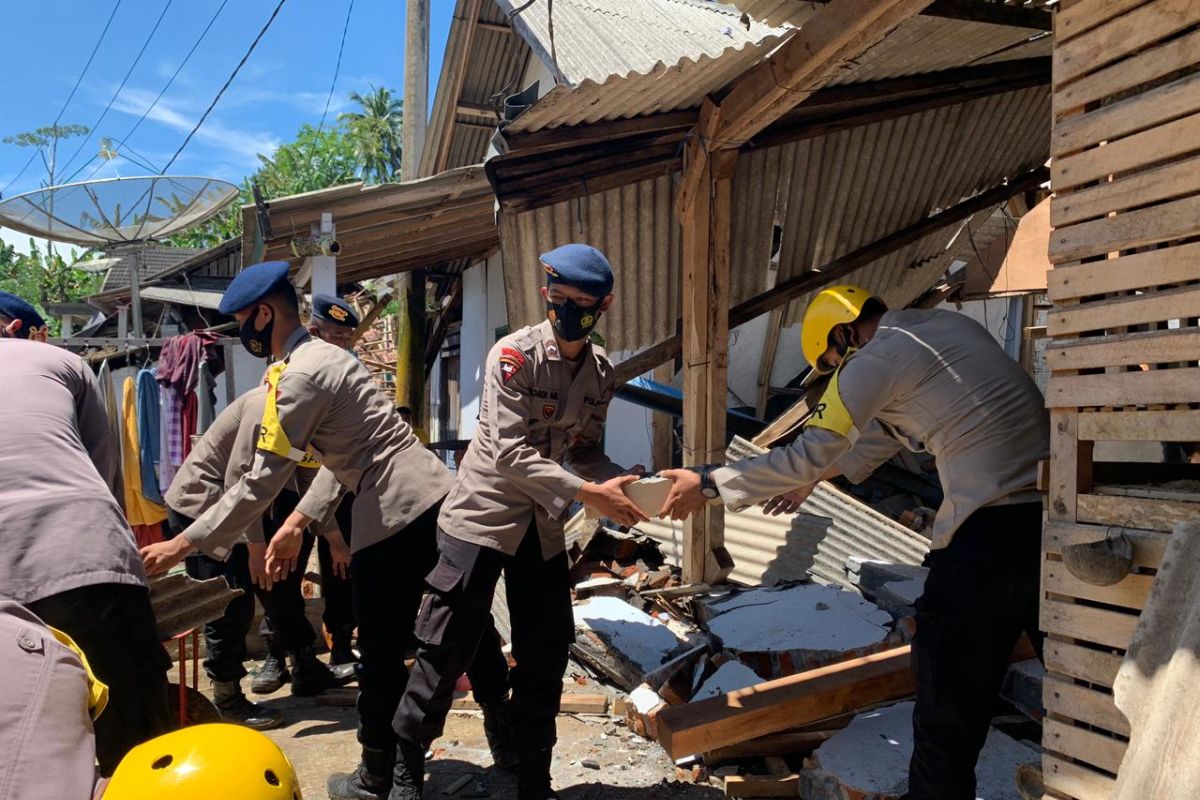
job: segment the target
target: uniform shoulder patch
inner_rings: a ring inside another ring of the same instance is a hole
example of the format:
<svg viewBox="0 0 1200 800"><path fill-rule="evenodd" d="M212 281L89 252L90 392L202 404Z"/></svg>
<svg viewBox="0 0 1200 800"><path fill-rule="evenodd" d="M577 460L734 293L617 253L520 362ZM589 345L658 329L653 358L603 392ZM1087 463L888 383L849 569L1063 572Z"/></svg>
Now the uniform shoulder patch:
<svg viewBox="0 0 1200 800"><path fill-rule="evenodd" d="M526 363L526 355L516 348L506 346L502 348L498 359L500 368L502 381L506 384Z"/></svg>

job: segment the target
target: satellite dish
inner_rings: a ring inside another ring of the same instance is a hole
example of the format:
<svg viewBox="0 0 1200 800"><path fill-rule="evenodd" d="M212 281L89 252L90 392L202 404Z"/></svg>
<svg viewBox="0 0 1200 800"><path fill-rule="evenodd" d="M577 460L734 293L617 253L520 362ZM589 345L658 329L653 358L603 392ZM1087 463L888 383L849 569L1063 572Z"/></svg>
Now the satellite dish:
<svg viewBox="0 0 1200 800"><path fill-rule="evenodd" d="M235 199L240 191L233 184L216 179L190 176L147 176L96 180L49 187L21 194L0 203L0 224L18 231L52 240L99 248L112 248L164 238L206 221ZM140 249L135 249L135 266L130 272L133 327L139 337L143 334L139 287L141 263Z"/></svg>
<svg viewBox="0 0 1200 800"><path fill-rule="evenodd" d="M149 176L97 180L49 187L21 194L0 203L0 224L31 235L91 247L102 247L164 238L210 219L238 196L238 187L225 181L201 177Z"/></svg>

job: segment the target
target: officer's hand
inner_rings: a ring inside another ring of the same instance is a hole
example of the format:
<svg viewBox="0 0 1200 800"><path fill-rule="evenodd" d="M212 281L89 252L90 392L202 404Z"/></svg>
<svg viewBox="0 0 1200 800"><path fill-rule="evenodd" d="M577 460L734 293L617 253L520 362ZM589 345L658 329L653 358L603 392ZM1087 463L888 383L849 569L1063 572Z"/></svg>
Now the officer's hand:
<svg viewBox="0 0 1200 800"><path fill-rule="evenodd" d="M152 576L164 574L183 559L194 547L182 536L178 536L173 539L143 547L139 552L143 560L144 568L147 576Z"/></svg>
<svg viewBox="0 0 1200 800"><path fill-rule="evenodd" d="M267 544L260 542L250 542L248 546L248 557L249 571L253 584L266 591L271 589L275 581L271 574L266 567L266 556Z"/></svg>
<svg viewBox="0 0 1200 800"><path fill-rule="evenodd" d="M339 530L333 530L326 537L329 546L330 558L334 574L343 579L349 579L349 568L351 557L351 552L343 536Z"/></svg>
<svg viewBox="0 0 1200 800"><path fill-rule="evenodd" d="M628 527L649 520L637 506L624 494L623 487L639 479L637 475L622 475L602 483L585 483L574 498L593 510L620 525Z"/></svg>
<svg viewBox="0 0 1200 800"><path fill-rule="evenodd" d="M281 581L296 569L298 558L303 542L304 528L294 525L290 520L284 522L273 536L266 550L266 568L274 580Z"/></svg>
<svg viewBox="0 0 1200 800"><path fill-rule="evenodd" d="M669 516L673 520L685 520L702 509L707 501L701 490L701 478L697 472L687 469L673 469L660 471L657 476L671 479L672 486L663 507L656 516L661 517Z"/></svg>
<svg viewBox="0 0 1200 800"><path fill-rule="evenodd" d="M816 486L815 483L793 491L773 497L763 503L763 514L774 516L781 514L791 514L797 512L804 501L809 497Z"/></svg>

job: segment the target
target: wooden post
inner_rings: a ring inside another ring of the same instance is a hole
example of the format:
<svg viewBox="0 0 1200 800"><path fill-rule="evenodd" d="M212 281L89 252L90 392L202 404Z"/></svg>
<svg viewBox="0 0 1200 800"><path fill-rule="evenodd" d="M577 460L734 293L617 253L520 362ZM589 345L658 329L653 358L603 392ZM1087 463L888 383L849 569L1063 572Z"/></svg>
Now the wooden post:
<svg viewBox="0 0 1200 800"><path fill-rule="evenodd" d="M422 432L426 430L425 409L426 294L426 279L424 270L403 273L397 277L395 296L397 303L397 314L395 403L412 408L414 428Z"/></svg>
<svg viewBox="0 0 1200 800"><path fill-rule="evenodd" d="M761 356L759 375L759 391L756 408L757 416L761 419L765 419L766 407L770 398L770 380L773 369L783 323L785 307L777 307L770 312L763 352Z"/></svg>
<svg viewBox="0 0 1200 800"><path fill-rule="evenodd" d="M684 350L683 453L684 467L724 461L729 329L726 311L729 301L731 180L738 153L726 150L708 159L701 188L683 208L683 328ZM715 568L708 556L711 551L723 546L723 506L711 506L685 524L683 577L685 582L704 582Z"/></svg>
<svg viewBox="0 0 1200 800"><path fill-rule="evenodd" d="M429 0L407 0L405 55L404 114L402 136L402 180L412 180L417 177L421 155L425 142L428 107L429 29L430 12Z"/></svg>
<svg viewBox="0 0 1200 800"><path fill-rule="evenodd" d="M652 432L652 466L655 471L671 468L674 449L674 420L670 414L662 413L653 413L651 422ZM672 362L657 366L653 373L654 380L661 383L668 383L673 376L674 370Z"/></svg>

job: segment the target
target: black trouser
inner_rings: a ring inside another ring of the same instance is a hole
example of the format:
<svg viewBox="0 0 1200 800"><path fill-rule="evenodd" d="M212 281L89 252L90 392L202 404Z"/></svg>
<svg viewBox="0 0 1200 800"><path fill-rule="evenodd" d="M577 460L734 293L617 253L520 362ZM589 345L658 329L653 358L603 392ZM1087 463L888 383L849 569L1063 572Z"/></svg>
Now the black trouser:
<svg viewBox="0 0 1200 800"><path fill-rule="evenodd" d="M925 563L930 569L923 594L916 602L915 660L917 675L917 696L914 714L914 747L909 776L908 800L975 800L975 766L987 735L992 714L1013 649L1023 631L1028 634L1040 656L1042 639L1038 619L1042 509L1040 503L985 507L971 515L955 534L948 547L930 552Z"/></svg>
<svg viewBox="0 0 1200 800"><path fill-rule="evenodd" d="M458 676L481 655L488 642L491 603L501 570L505 573L508 605L512 628L512 654L516 664L511 673L513 723L521 743L548 749L555 742L555 724L561 701L562 681L574 632L567 555L563 552L545 561L535 523L530 526L516 554L510 557L499 551L457 539L438 531L439 561L428 579L430 590L417 621L416 634L423 642L393 725L399 739L424 747L441 735Z"/></svg>
<svg viewBox="0 0 1200 800"><path fill-rule="evenodd" d="M317 545L322 585L322 596L324 601L323 624L331 636L339 633L350 634L356 626L356 621L353 608L353 593L350 579L340 577L334 573L328 542L324 537L318 537ZM351 513L354 497L352 493L347 493L343 498L335 513L339 529L348 546L352 543Z"/></svg>
<svg viewBox="0 0 1200 800"><path fill-rule="evenodd" d="M169 702L167 673L171 666L171 660L158 638L153 610L147 588L120 584L96 584L56 594L25 604L42 620L70 636L85 654L95 676L109 687L108 705L95 723L97 759L103 776L110 776L124 755L135 746L174 729L175 723Z"/></svg>
<svg viewBox="0 0 1200 800"><path fill-rule="evenodd" d="M358 620L359 682L358 710L360 719L358 739L366 748L393 749L396 741L392 725L401 698L410 679L405 663L405 656L413 640L413 630L425 585L425 578L437 562L437 518L440 507L438 503L400 531L354 554L351 563L355 611ZM474 663L468 658L451 683L469 666L469 675L476 698L484 702L502 698L508 690L508 668L489 612L480 624L486 635Z"/></svg>
<svg viewBox="0 0 1200 800"><path fill-rule="evenodd" d="M297 568L281 580L277 580L270 589L260 594L265 612L260 624L259 632L270 650L278 654L291 653L314 645L316 634L306 614L306 605L301 586L314 544L314 536L306 532L303 536L303 542L297 560ZM269 537L273 535L274 527L265 534Z"/></svg>

